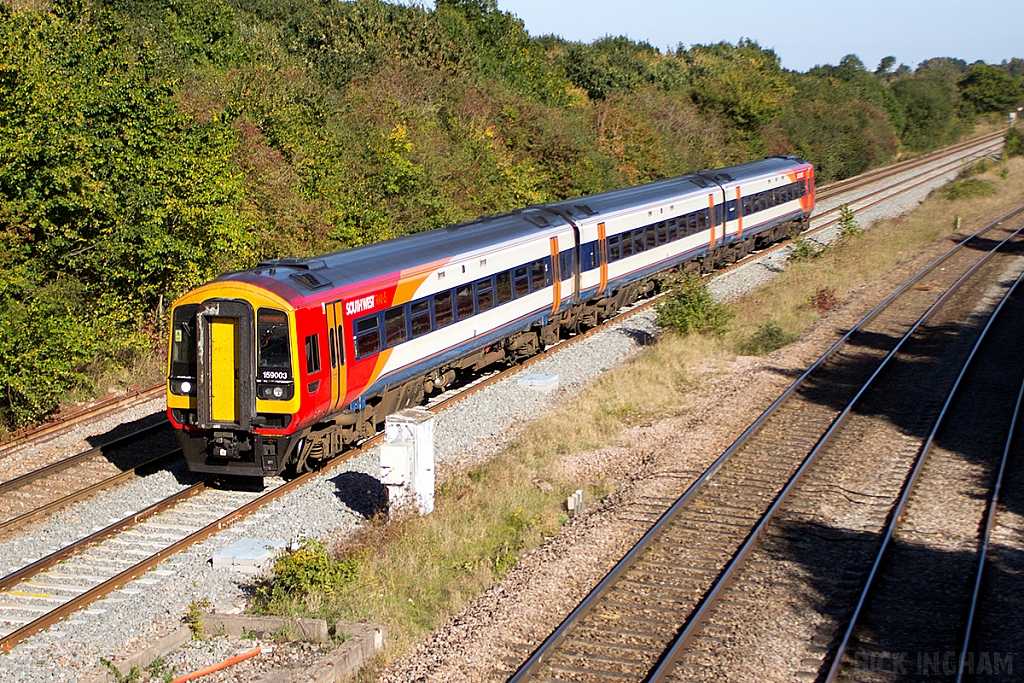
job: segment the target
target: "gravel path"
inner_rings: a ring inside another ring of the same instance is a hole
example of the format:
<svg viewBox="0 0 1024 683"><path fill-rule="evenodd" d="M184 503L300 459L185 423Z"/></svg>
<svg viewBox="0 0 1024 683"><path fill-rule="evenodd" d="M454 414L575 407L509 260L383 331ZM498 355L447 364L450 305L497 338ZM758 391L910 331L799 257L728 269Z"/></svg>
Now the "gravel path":
<svg viewBox="0 0 1024 683"><path fill-rule="evenodd" d="M353 530L373 504L365 492L377 475L377 453L373 449L218 535L165 562L158 569L57 626L22 643L0 659L0 681L78 681L83 670L97 666L100 658L127 655L146 641L177 626L191 601L206 599L220 612L239 612L245 605L244 581L230 572L213 570L209 561L213 553L243 536L289 540L300 535L316 537ZM567 562L564 549L573 548L570 573L582 589L625 541L608 538L608 521L599 513L643 495L672 495L719 452L788 382L785 372L803 366L831 341L844 316L826 316L813 332L783 353L754 361L742 358L708 379L716 404L730 406L728 411L701 412L710 402L702 392L694 395L692 416L637 429L637 449L611 449L592 456L606 467L661 476L648 482L640 477L568 527L562 535L527 558L507 578L475 602L443 632L427 640L407 661L426 656L451 661L430 649L430 644L444 643L465 653L480 642L481 629L464 626L480 619L505 629L489 615L497 608L488 604L515 594L534 595L544 587L519 572ZM549 397L518 385L513 377L493 385L438 415L435 430L439 474L491 456L530 420L577 393L602 372L638 353L655 332L652 311L646 311L532 366L527 372L559 375L560 389ZM195 478L179 467L135 480L117 490L69 508L0 547L0 569L10 572L93 530L101 528L191 483ZM785 266L785 250L778 251L766 261L737 269L711 283L719 298L731 299L756 289ZM909 211L928 195L932 185L858 216L861 225ZM83 449L88 435L61 437L52 447L65 454ZM551 598L528 603L553 615L563 612L565 600ZM155 406L148 412L141 406L121 421L144 420L163 408ZM431 667L441 680L463 680L447 669ZM197 667L220 660L219 652L189 662ZM17 455L0 461L0 477L9 478L3 467L15 468ZM679 434L685 430L688 455L679 453ZM94 434L114 430L115 423L93 426ZM556 568L553 590L566 588ZM500 657L487 659L484 669L500 665ZM394 672L386 680L416 680Z"/></svg>

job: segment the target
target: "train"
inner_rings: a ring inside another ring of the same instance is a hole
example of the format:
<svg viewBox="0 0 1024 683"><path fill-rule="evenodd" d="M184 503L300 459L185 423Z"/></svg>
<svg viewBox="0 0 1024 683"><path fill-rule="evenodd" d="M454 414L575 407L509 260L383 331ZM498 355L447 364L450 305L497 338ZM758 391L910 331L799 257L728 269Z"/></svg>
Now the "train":
<svg viewBox="0 0 1024 683"><path fill-rule="evenodd" d="M522 362L567 335L597 325L621 308L662 289L667 279L681 274L708 272L804 228L814 207L814 167L796 156L777 156L733 166L527 208L311 258L279 258L223 275L182 295L171 307L166 397L168 418L175 429L190 471L244 477L265 477L312 470L349 447L375 434L389 414L421 403L466 375L496 364Z"/></svg>

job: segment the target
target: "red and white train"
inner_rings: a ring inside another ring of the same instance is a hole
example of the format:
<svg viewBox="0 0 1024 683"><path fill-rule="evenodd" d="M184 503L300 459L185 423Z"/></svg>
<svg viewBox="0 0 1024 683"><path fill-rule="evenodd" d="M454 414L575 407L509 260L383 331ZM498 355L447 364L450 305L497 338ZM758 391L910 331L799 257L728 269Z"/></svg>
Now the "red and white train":
<svg viewBox="0 0 1024 683"><path fill-rule="evenodd" d="M656 290L670 273L713 269L781 238L808 219L814 205L813 166L795 157L772 157L765 160L549 204L309 259L283 258L224 275L183 295L173 306L167 393L168 416L178 435L191 471L251 476L276 476L288 466L302 472L374 433L386 415L415 404L451 383L458 375L500 362L513 363L535 354L565 333L594 325L625 305Z"/></svg>

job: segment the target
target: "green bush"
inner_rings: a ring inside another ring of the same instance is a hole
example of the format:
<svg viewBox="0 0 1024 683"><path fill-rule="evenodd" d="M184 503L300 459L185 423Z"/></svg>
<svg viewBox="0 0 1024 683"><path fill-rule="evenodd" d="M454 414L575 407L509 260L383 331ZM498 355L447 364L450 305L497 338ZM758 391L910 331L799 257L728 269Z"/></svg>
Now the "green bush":
<svg viewBox="0 0 1024 683"><path fill-rule="evenodd" d="M968 179L952 182L946 185L937 191L940 197L950 200L955 200L976 197L990 196L995 195L997 191L992 182L988 180L975 178L968 178Z"/></svg>
<svg viewBox="0 0 1024 683"><path fill-rule="evenodd" d="M980 62L976 62L969 67L958 82L963 108L969 113L978 114L1007 112L1016 106L1024 95L1024 88L1001 67Z"/></svg>
<svg viewBox="0 0 1024 683"><path fill-rule="evenodd" d="M1007 157L1020 156L1024 156L1024 129L1018 127L1010 128L1006 135L1004 152ZM1017 125L1024 125L1024 121Z"/></svg>
<svg viewBox="0 0 1024 683"><path fill-rule="evenodd" d="M255 590L254 611L272 612L275 605L285 602L292 598L300 598L315 592L322 593L334 593L352 582L358 574L358 562L352 558L335 560L328 553L324 542L304 538L297 550L285 550L276 557L273 568L273 578L257 586Z"/></svg>
<svg viewBox="0 0 1024 683"><path fill-rule="evenodd" d="M741 355L765 355L787 345L796 339L796 335L786 333L778 324L773 321L769 321L759 327L757 332L743 340L737 346L737 352Z"/></svg>
<svg viewBox="0 0 1024 683"><path fill-rule="evenodd" d="M668 296L657 306L657 324L661 327L683 335L699 333L722 335L735 312L713 299L704 281L697 277L693 276L678 279L670 284Z"/></svg>
<svg viewBox="0 0 1024 683"><path fill-rule="evenodd" d="M814 259L819 257L826 251L827 247L810 238L798 238L792 241L787 257L787 260L794 263Z"/></svg>
<svg viewBox="0 0 1024 683"><path fill-rule="evenodd" d="M847 203L840 206L840 217L838 225L838 233L841 238L858 237L863 235L864 231L856 220L854 213Z"/></svg>

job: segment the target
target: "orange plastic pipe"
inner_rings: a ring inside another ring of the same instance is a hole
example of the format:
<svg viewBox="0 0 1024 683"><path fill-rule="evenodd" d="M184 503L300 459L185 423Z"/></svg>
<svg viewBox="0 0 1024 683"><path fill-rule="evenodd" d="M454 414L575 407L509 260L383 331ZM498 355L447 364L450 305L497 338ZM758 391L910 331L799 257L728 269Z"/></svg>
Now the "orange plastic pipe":
<svg viewBox="0 0 1024 683"><path fill-rule="evenodd" d="M173 679L172 683L184 683L221 670L257 655L261 653L261 646L257 647L249 651L240 654L216 664L211 665L192 673Z"/></svg>

